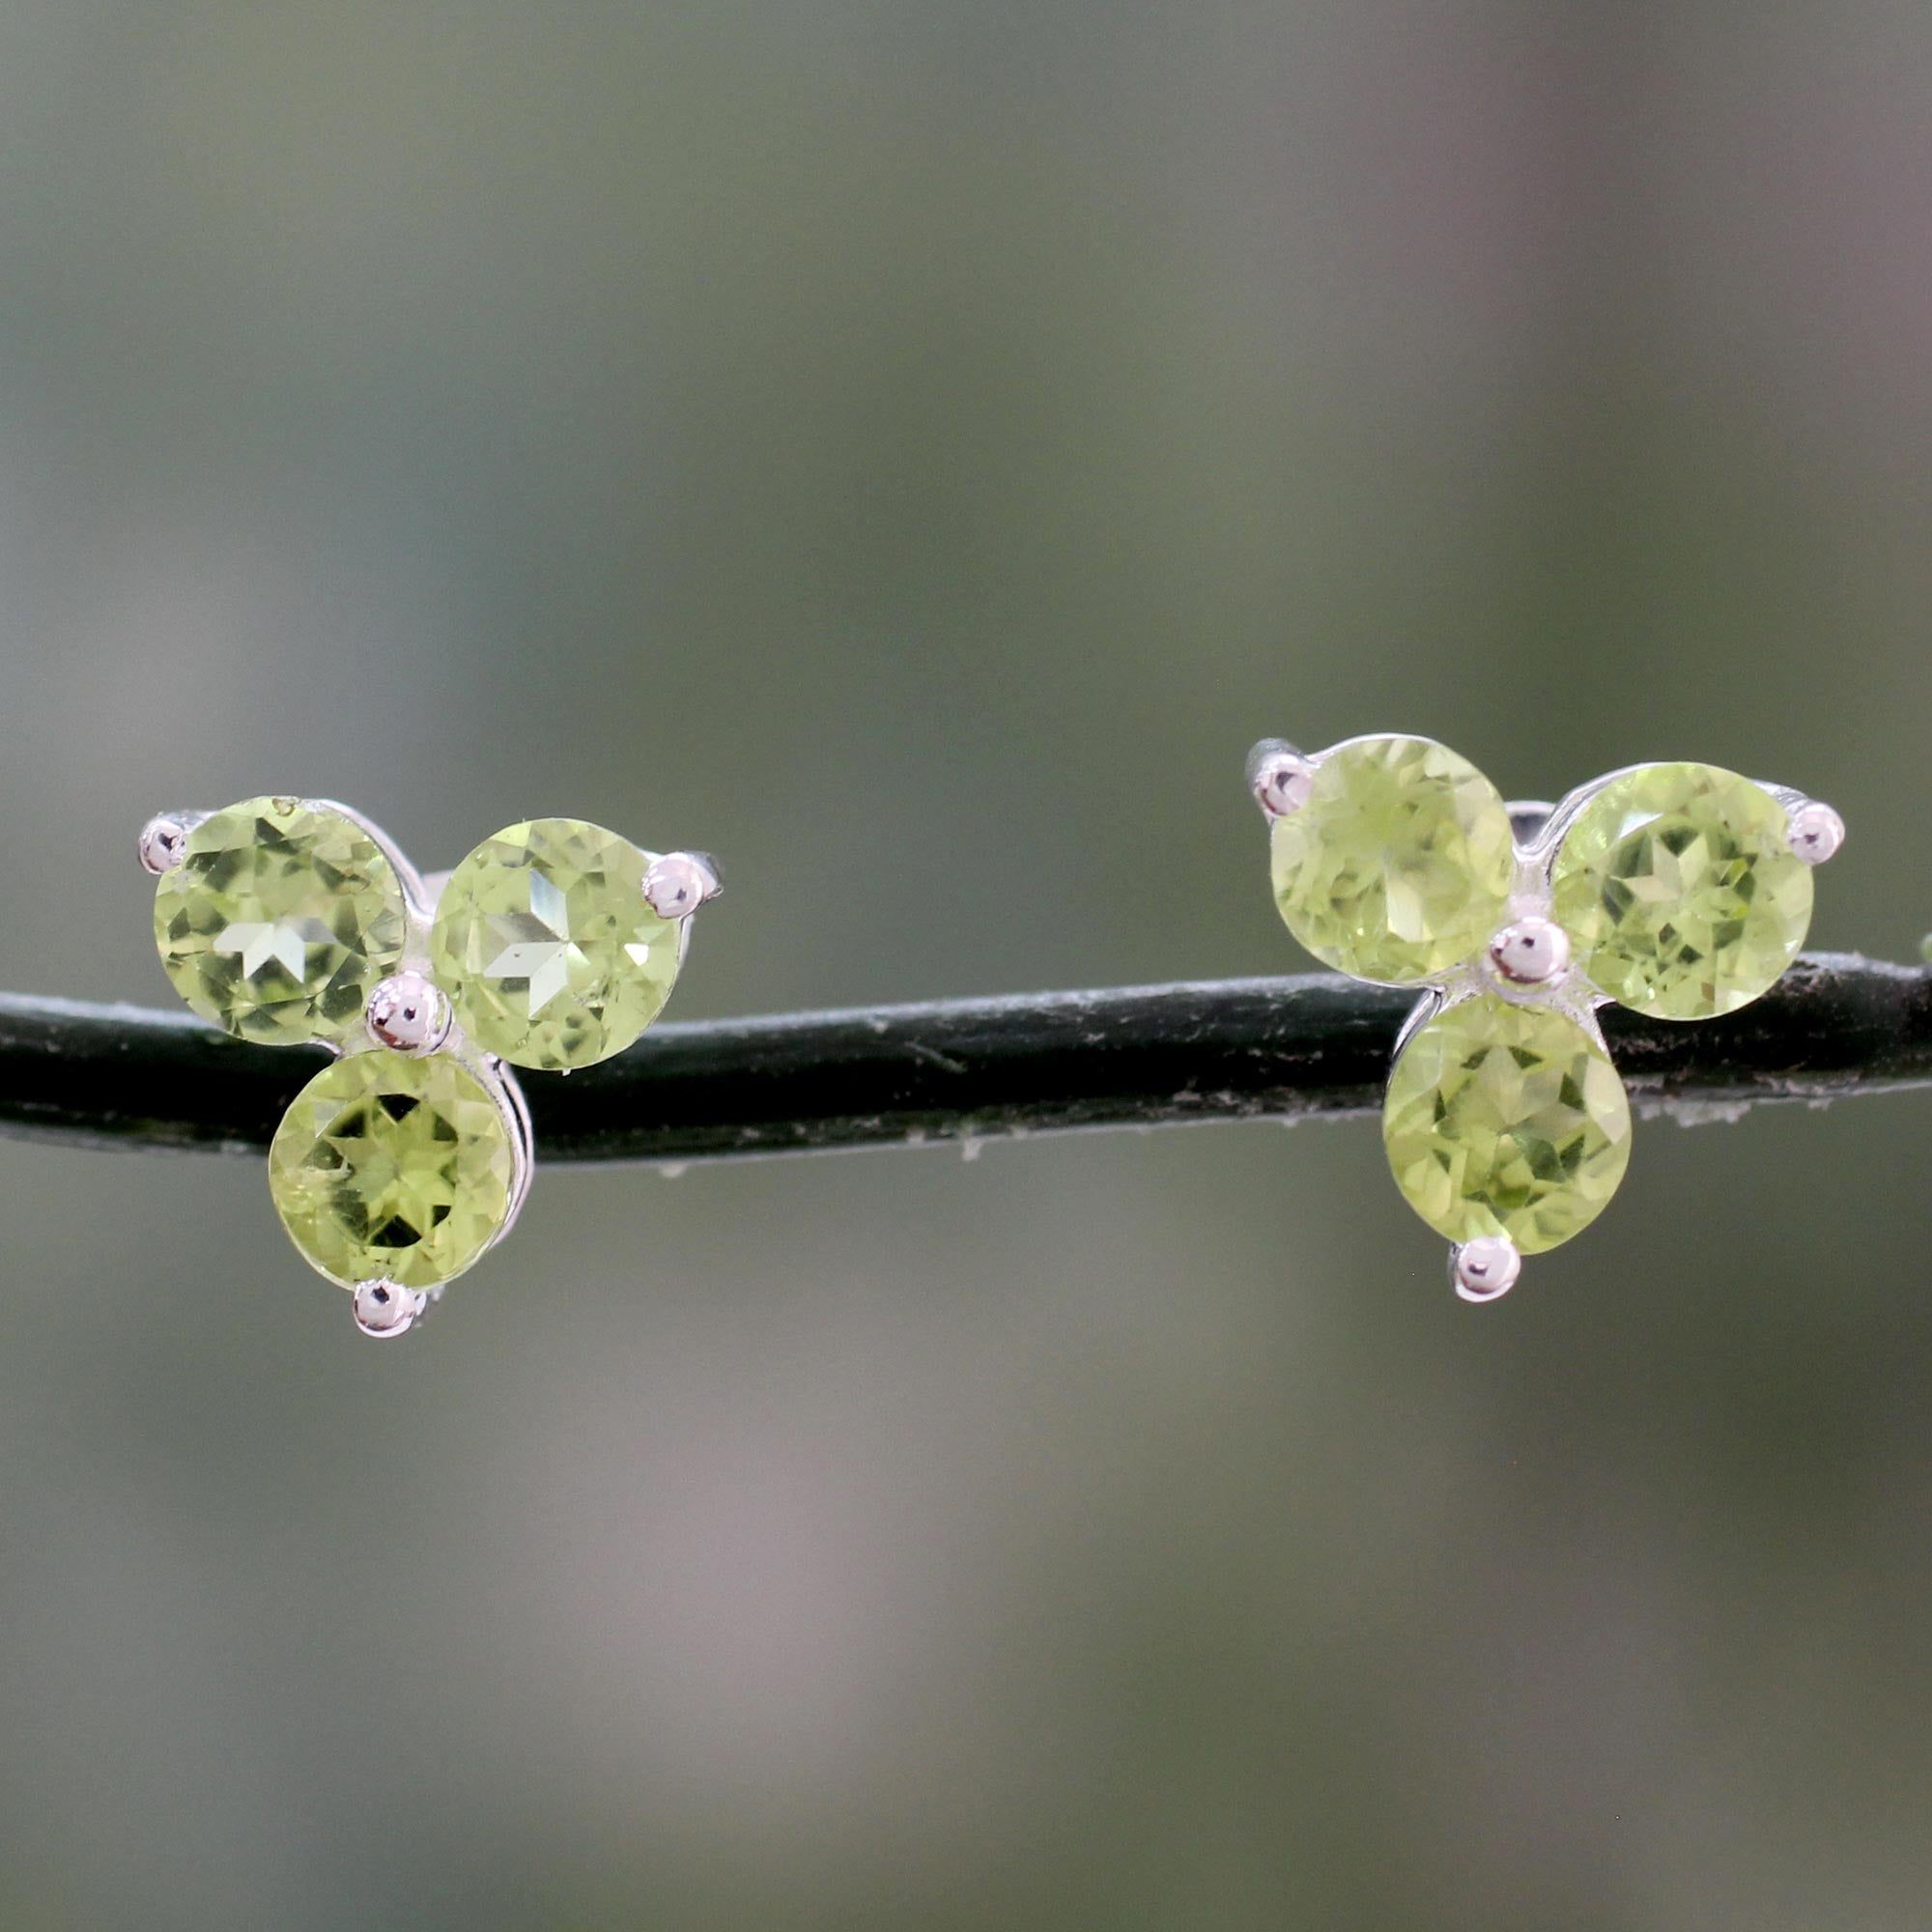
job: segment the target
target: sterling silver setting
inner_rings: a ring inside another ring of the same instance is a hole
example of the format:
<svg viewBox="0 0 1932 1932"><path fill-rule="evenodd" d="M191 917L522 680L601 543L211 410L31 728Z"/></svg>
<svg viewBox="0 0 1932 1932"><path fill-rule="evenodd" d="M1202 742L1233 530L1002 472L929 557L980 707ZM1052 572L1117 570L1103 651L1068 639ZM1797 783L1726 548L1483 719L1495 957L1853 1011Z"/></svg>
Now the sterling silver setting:
<svg viewBox="0 0 1932 1932"><path fill-rule="evenodd" d="M391 1340L409 1332L428 1307L428 1293L379 1278L359 1282L352 1292L352 1317L360 1333L377 1340Z"/></svg>
<svg viewBox="0 0 1932 1932"><path fill-rule="evenodd" d="M1511 996L1530 991L1548 991L1559 984L1569 972L1572 952L1568 936L1552 920L1530 914L1502 926L1489 943L1486 954L1486 967L1498 989Z"/></svg>
<svg viewBox="0 0 1932 1932"><path fill-rule="evenodd" d="M1815 866L1828 862L1841 849L1847 835L1844 820L1835 810L1821 801L1806 799L1791 810L1789 843L1794 854L1807 864Z"/></svg>
<svg viewBox="0 0 1932 1932"><path fill-rule="evenodd" d="M425 1057L444 1047L454 1023L450 1001L424 972L404 969L379 982L370 994L365 1012L365 1025L375 1044L414 1057Z"/></svg>
<svg viewBox="0 0 1932 1932"><path fill-rule="evenodd" d="M661 917L670 920L687 920L701 905L721 895L723 888L715 862L705 853L674 852L655 857L645 872L642 889L645 900Z"/></svg>
<svg viewBox="0 0 1932 1932"><path fill-rule="evenodd" d="M1286 816L1305 803L1313 781L1314 763L1285 740L1263 740L1252 749L1247 761L1248 785L1264 815L1270 819Z"/></svg>
<svg viewBox="0 0 1932 1932"><path fill-rule="evenodd" d="M1443 1011L1482 994L1550 1009L1573 1020L1595 1045L1608 1054L1598 1014L1618 1001L1588 983L1573 967L1571 939L1552 916L1555 867L1565 835L1591 801L1614 782L1650 767L1641 763L1619 768L1574 789L1557 802L1508 801L1515 848L1514 879L1504 921L1478 957L1425 980L1399 1033L1390 1069L1417 1032ZM1247 787L1270 826L1305 806L1321 766L1340 752L1398 734L1364 732L1310 754L1286 739L1264 739L1253 747L1246 761ZM1480 1304L1501 1298L1520 1280L1524 1257L1508 1236L1493 1233L1450 1246L1449 1272L1454 1292L1463 1300ZM1791 853L1814 867L1834 857L1846 838L1844 820L1830 805L1793 787L1750 781L1786 810ZM1350 976L1369 983L1416 990L1412 984Z"/></svg>
<svg viewBox="0 0 1932 1932"><path fill-rule="evenodd" d="M1515 1243L1505 1236L1484 1236L1451 1247L1450 1275L1456 1293L1465 1301L1480 1303L1493 1300L1508 1293L1520 1277L1523 1260Z"/></svg>
<svg viewBox="0 0 1932 1932"><path fill-rule="evenodd" d="M158 813L150 818L141 830L137 845L137 856L143 868L150 876L159 877L183 863L188 834L206 814L197 812Z"/></svg>
<svg viewBox="0 0 1932 1932"><path fill-rule="evenodd" d="M401 887L406 918L404 946L396 968L370 990L360 1026L336 1038L319 1037L310 1042L338 1058L384 1049L417 1059L446 1053L471 1074L495 1103L505 1128L513 1158L506 1212L482 1252L493 1250L508 1236L521 1214L534 1176L534 1139L530 1114L515 1068L470 1040L457 1022L452 1002L431 974L430 944L440 899L451 873L421 874L394 839L367 815L338 801L302 798L301 808L339 814L363 832L389 863ZM708 855L677 851L645 855L647 868L638 882L639 896L658 916L676 921L679 966L689 948L694 912L722 892L717 865ZM447 1281L417 1288L374 1276L351 1286L351 1311L356 1329L372 1339L390 1340L412 1331L440 1299ZM156 879L184 864L189 833L212 813L195 810L159 813L147 820L137 839L137 856L144 871Z"/></svg>

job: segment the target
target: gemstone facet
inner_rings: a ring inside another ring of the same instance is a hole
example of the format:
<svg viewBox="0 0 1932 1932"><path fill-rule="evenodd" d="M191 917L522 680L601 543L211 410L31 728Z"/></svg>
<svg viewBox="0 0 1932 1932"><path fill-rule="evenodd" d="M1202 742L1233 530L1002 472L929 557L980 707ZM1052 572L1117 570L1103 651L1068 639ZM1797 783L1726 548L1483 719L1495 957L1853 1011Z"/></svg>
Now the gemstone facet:
<svg viewBox="0 0 1932 1932"><path fill-rule="evenodd" d="M1455 1243L1504 1235L1525 1255L1549 1249L1574 1236L1606 1207L1625 1175L1631 1143L1631 1116L1625 1088L1605 1054L1574 1020L1548 1007L1516 1005L1487 994L1453 1005L1423 1025L1406 1044L1392 1071L1385 1099L1383 1132L1390 1167L1400 1190L1425 1221Z"/></svg>
<svg viewBox="0 0 1932 1932"><path fill-rule="evenodd" d="M1804 943L1814 899L1811 867L1790 849L1788 812L1764 787L1725 770L1697 763L1647 765L1612 781L1584 806L1563 838L1553 872L1554 916L1571 933L1578 968L1603 993L1640 1012L1662 1019L1692 1020L1729 1012L1759 997L1780 977Z"/></svg>
<svg viewBox="0 0 1932 1932"><path fill-rule="evenodd" d="M476 1074L448 1053L419 1059L377 1048L350 1055L324 1068L293 1101L271 1144L269 1179L276 1209L298 1249L318 1271L346 1288L378 1278L410 1290L436 1286L459 1274L478 1259L504 1225L516 1191L517 1166L511 1129L498 1099Z"/></svg>
<svg viewBox="0 0 1932 1932"><path fill-rule="evenodd" d="M512 825L478 846L455 868L441 894L431 942L432 973L454 1004L458 1023L477 1045L518 1065L568 1069L595 1064L631 1044L663 1008L677 976L680 927L652 909L642 895L649 855L616 835L582 821L553 818Z"/></svg>
<svg viewBox="0 0 1932 1932"><path fill-rule="evenodd" d="M1278 909L1297 940L1319 958L1355 978L1394 984L1416 984L1477 954L1505 919L1516 858L1505 802L1483 774L1452 751L1430 740L1392 735L1345 743L1324 755L1316 767L1305 800L1272 828L1272 878Z"/></svg>
<svg viewBox="0 0 1932 1932"><path fill-rule="evenodd" d="M340 1037L359 1025L369 992L399 961L405 944L406 901L394 867L369 832L340 812L292 798L257 798L212 814L188 832L184 857L158 879L154 927L162 964L191 1009L242 1037L276 1044Z"/></svg>

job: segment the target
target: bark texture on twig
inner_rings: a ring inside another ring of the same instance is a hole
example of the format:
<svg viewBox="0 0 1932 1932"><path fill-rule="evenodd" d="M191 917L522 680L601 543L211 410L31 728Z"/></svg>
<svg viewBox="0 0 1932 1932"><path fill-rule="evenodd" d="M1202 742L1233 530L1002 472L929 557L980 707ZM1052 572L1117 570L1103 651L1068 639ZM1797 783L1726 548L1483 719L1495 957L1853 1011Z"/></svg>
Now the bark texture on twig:
<svg viewBox="0 0 1932 1932"><path fill-rule="evenodd" d="M535 1073L524 1079L542 1158L668 1161L1257 1116L1348 1116L1377 1111L1394 1039L1413 999L1324 974L958 1001L659 1026L622 1056L566 1078ZM0 1131L97 1144L251 1150L266 1146L287 1103L322 1061L317 1050L253 1047L213 1032L191 1015L0 995ZM1932 973L1848 955L1805 955L1768 996L1729 1018L1691 1025L1650 1022L1612 1009L1604 1017L1616 1062L1639 1103L1714 1116L1767 1100L1819 1101L1932 1084Z"/></svg>

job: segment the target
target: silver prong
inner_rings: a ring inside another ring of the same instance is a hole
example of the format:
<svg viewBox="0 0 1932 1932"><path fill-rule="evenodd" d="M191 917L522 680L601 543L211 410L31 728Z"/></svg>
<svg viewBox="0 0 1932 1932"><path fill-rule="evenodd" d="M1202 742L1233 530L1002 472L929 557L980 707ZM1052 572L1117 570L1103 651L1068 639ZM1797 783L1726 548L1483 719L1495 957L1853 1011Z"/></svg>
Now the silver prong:
<svg viewBox="0 0 1932 1932"><path fill-rule="evenodd" d="M1571 947L1567 934L1553 920L1530 914L1504 926L1491 940L1485 957L1491 977L1506 990L1549 989L1561 982L1571 966Z"/></svg>
<svg viewBox="0 0 1932 1932"><path fill-rule="evenodd" d="M1246 765L1247 785L1265 816L1271 821L1291 814L1305 803L1313 782L1313 764L1301 752L1285 740L1273 739L1261 741L1250 752Z"/></svg>
<svg viewBox="0 0 1932 1932"><path fill-rule="evenodd" d="M1466 1301L1477 1303L1491 1301L1507 1293L1518 1282L1521 1267L1521 1253L1506 1236L1481 1236L1452 1248L1450 1259L1450 1276L1457 1294Z"/></svg>
<svg viewBox="0 0 1932 1932"><path fill-rule="evenodd" d="M365 1012L366 1030L377 1044L416 1058L436 1052L446 1040L453 1021L450 1001L425 974L406 969L380 981L370 994Z"/></svg>
<svg viewBox="0 0 1932 1932"><path fill-rule="evenodd" d="M1795 808L1789 815L1788 842L1793 853L1806 864L1816 866L1831 860L1843 845L1846 835L1845 822L1835 810L1821 801L1809 800Z"/></svg>
<svg viewBox="0 0 1932 1932"><path fill-rule="evenodd" d="M173 869L184 861L189 826L184 814L157 814L147 821L139 836L137 851L141 867L152 876L158 877Z"/></svg>
<svg viewBox="0 0 1932 1932"><path fill-rule="evenodd" d="M655 857L646 871L642 887L644 899L660 917L669 920L687 919L700 905L721 895L722 884L715 862L707 854L678 851Z"/></svg>
<svg viewBox="0 0 1932 1932"><path fill-rule="evenodd" d="M352 1293L352 1312L356 1325L362 1334L381 1340L393 1339L409 1331L423 1312L428 1300L424 1293L381 1278L360 1282Z"/></svg>

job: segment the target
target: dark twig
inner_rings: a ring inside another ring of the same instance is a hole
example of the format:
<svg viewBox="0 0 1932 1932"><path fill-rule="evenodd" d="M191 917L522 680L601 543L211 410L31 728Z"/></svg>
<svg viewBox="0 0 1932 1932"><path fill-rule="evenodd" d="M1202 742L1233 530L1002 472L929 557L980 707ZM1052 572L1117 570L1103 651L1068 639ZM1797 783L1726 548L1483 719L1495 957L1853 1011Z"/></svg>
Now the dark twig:
<svg viewBox="0 0 1932 1932"><path fill-rule="evenodd" d="M1352 1116L1377 1110L1394 1038L1412 999L1329 976L1299 976L661 1025L621 1057L565 1079L535 1074L524 1081L544 1158L667 1161L1255 1116ZM311 1050L255 1048L213 1033L189 1015L0 995L0 1131L99 1145L260 1149L321 1057ZM1612 1010L1605 1023L1618 1065L1638 1100L1696 1117L1770 1100L1817 1101L1932 1084L1932 973L1848 955L1806 955L1766 998L1724 1021L1662 1025Z"/></svg>

